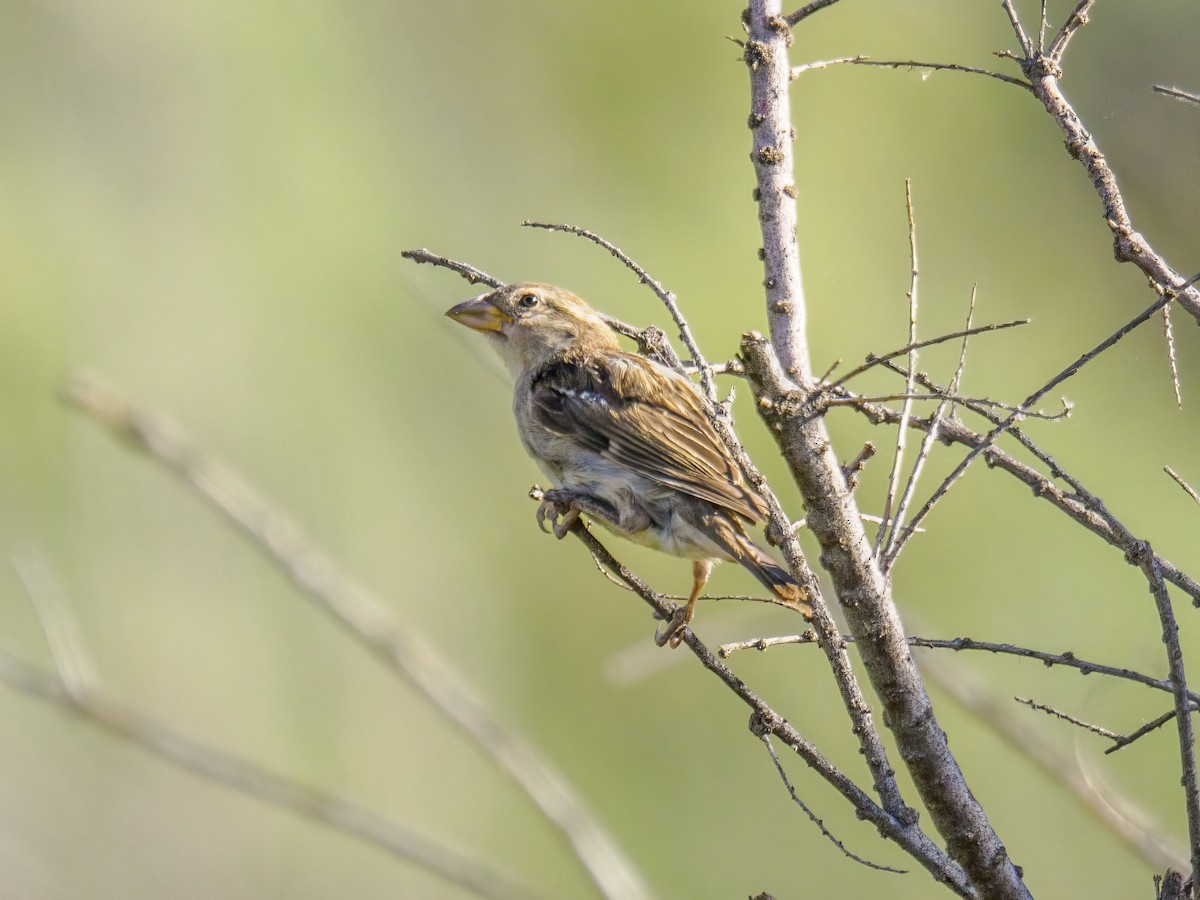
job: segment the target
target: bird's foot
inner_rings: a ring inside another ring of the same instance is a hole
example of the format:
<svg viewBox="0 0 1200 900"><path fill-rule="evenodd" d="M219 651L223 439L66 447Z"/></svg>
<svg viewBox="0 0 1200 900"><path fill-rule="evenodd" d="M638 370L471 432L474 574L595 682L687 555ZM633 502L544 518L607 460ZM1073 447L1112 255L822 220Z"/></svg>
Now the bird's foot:
<svg viewBox="0 0 1200 900"><path fill-rule="evenodd" d="M530 491L530 496L540 501L536 514L536 520L540 529L545 532L549 522L551 533L560 540L566 536L579 518L582 511L578 502L580 496L570 491L554 489L545 491L536 486Z"/></svg>
<svg viewBox="0 0 1200 900"><path fill-rule="evenodd" d="M673 649L677 648L683 640L687 626L692 618L691 609L687 606L681 606L676 608L669 621L657 628L654 637L655 644L660 647L667 646Z"/></svg>

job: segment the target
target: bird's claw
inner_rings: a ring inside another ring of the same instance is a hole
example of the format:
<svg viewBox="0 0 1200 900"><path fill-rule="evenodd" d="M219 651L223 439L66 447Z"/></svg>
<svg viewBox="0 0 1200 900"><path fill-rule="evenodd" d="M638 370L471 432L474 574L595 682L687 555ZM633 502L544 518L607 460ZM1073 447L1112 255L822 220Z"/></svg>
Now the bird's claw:
<svg viewBox="0 0 1200 900"><path fill-rule="evenodd" d="M691 609L685 605L676 608L669 621L665 623L665 628L661 626L655 630L654 641L658 647L668 646L673 649L677 648L683 640L686 628L691 619Z"/></svg>
<svg viewBox="0 0 1200 900"><path fill-rule="evenodd" d="M546 524L550 523L550 532L558 539L564 539L580 516L580 510L574 502L572 495L568 492L558 490L542 491L536 515L536 521L543 532L547 531Z"/></svg>

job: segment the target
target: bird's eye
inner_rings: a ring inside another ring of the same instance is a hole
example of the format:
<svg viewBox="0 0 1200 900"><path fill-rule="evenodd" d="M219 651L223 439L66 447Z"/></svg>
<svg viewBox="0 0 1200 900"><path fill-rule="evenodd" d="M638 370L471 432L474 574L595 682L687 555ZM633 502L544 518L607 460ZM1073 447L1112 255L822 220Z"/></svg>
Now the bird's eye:
<svg viewBox="0 0 1200 900"><path fill-rule="evenodd" d="M535 307L540 302L540 298L535 293L527 293L520 296L517 301L517 304L522 307L528 309Z"/></svg>

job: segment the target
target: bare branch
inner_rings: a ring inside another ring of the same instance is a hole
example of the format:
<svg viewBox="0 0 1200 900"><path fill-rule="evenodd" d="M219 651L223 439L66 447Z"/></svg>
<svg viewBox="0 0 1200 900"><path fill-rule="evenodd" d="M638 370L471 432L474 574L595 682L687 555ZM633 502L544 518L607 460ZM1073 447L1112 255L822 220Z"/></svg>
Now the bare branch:
<svg viewBox="0 0 1200 900"><path fill-rule="evenodd" d="M1087 722L1054 707L1034 701L1031 699L1017 696L1012 698L1017 702L1026 706L1077 726L1105 738L1115 741L1119 740L1121 736L1115 732L1095 724Z"/></svg>
<svg viewBox="0 0 1200 900"><path fill-rule="evenodd" d="M898 507L890 538L885 548L881 565L886 569L891 569L906 544L897 537L897 531L902 524L925 461L929 457L950 399L944 397L930 416L928 428L924 434L918 454ZM956 370L950 384L950 394L957 394L965 366L969 337L964 333ZM970 332L978 293L973 285L968 311L965 332ZM915 370L915 357L910 357L910 372Z"/></svg>
<svg viewBox="0 0 1200 900"><path fill-rule="evenodd" d="M794 26L816 12L829 7L835 4L838 0L810 0L812 1L794 12L783 17L788 26Z"/></svg>
<svg viewBox="0 0 1200 900"><path fill-rule="evenodd" d="M1188 92L1175 87L1169 87L1161 85L1153 85L1153 91L1157 93L1183 101L1200 105L1200 95Z"/></svg>
<svg viewBox="0 0 1200 900"><path fill-rule="evenodd" d="M1096 0L1079 0L1051 44L1047 55L1056 63L1061 64L1065 52L1070 41L1080 28L1088 23L1088 12Z"/></svg>
<svg viewBox="0 0 1200 900"><path fill-rule="evenodd" d="M775 750L769 733L763 733L761 739L769 754L780 778L794 803L798 806L819 829L823 835L841 851L848 858L869 868L899 874L907 874L907 871L871 862L853 853L837 838L799 797L789 779Z"/></svg>
<svg viewBox="0 0 1200 900"><path fill-rule="evenodd" d="M915 219L912 202L911 179L905 179L906 203L910 256L911 277L908 295L909 307L908 376L906 380L905 395L898 424L895 448L883 512L883 522L876 535L873 552L877 560L882 559L885 538L891 525L891 541L895 539L899 520L892 520L892 505L895 500L902 467L909 421L912 414L912 395L914 391L918 352L915 346L917 342L917 326L919 271Z"/></svg>
<svg viewBox="0 0 1200 900"><path fill-rule="evenodd" d="M1105 754L1111 754L1131 744L1175 718L1176 710L1172 709L1140 727L1127 735L1119 736L1110 747L1106 748ZM1192 706L1193 712L1196 708L1194 700Z"/></svg>
<svg viewBox="0 0 1200 900"><path fill-rule="evenodd" d="M1173 613L1170 597L1159 566L1147 542L1133 558L1142 569L1149 583L1162 626L1162 634L1175 701L1176 723L1179 742L1182 774L1181 781L1185 796L1192 870L1193 874L1200 872L1200 779L1197 768L1195 749L1195 737L1191 712L1191 703L1187 687L1182 650L1179 641L1178 629Z"/></svg>
<svg viewBox="0 0 1200 900"><path fill-rule="evenodd" d="M1003 6L1017 34L1023 56L1014 57L1030 84L1032 90L1062 131L1068 153L1083 166L1104 207L1104 217L1113 235L1115 257L1122 262L1130 262L1142 270L1158 289L1178 296L1179 305L1200 322L1200 291L1169 265L1134 227L1115 177L1105 157L1060 88L1061 62L1069 41L1085 22L1093 0L1080 0L1053 41L1047 55L1038 54L1025 35L1010 0L1003 0Z"/></svg>
<svg viewBox="0 0 1200 900"><path fill-rule="evenodd" d="M1012 5L1011 0L1002 0L1002 6L1008 16L1010 23L1014 30L1020 47L1024 55L1028 57L1034 52L1034 46L1026 34Z"/></svg>
<svg viewBox="0 0 1200 900"><path fill-rule="evenodd" d="M790 71L790 78L794 80L800 77L804 72L821 69L837 65L851 63L865 60L870 57L862 55L858 55L851 57L841 57L823 60L820 60L794 67Z"/></svg>
<svg viewBox="0 0 1200 900"><path fill-rule="evenodd" d="M1164 466L1164 470L1192 499L1198 504L1200 504L1200 495L1169 466Z"/></svg>
<svg viewBox="0 0 1200 900"><path fill-rule="evenodd" d="M341 572L311 544L287 516L263 498L230 469L198 452L179 435L94 378L75 374L65 386L65 400L149 456L230 521L325 614L458 727L497 767L513 779L551 824L557 828L604 897L614 898L648 898L650 890L613 840L561 773L520 736L495 717L464 680L422 635L399 624L383 604Z"/></svg>
<svg viewBox="0 0 1200 900"><path fill-rule="evenodd" d="M400 255L419 264L429 264L448 269L458 274L472 284L482 283L494 288L500 287L504 283L489 274L466 263L456 261L444 256L438 255L425 248L403 250Z"/></svg>
<svg viewBox="0 0 1200 900"><path fill-rule="evenodd" d="M852 56L821 61L795 67L791 71L791 76L794 80L806 71L844 64L898 69L905 68L916 70L941 70L980 75L1019 87L1028 91L1032 89L1029 83L1017 78L987 69L959 64L928 62L912 60L877 60L865 55Z"/></svg>
<svg viewBox="0 0 1200 900"><path fill-rule="evenodd" d="M848 373L830 385L823 386L822 391L842 386L855 377L894 358L905 355L916 349L921 349L961 338L1027 325L1031 323L1032 319L1021 319L1002 323L992 323L945 334L908 345L881 355L872 354L867 357L866 362Z"/></svg>

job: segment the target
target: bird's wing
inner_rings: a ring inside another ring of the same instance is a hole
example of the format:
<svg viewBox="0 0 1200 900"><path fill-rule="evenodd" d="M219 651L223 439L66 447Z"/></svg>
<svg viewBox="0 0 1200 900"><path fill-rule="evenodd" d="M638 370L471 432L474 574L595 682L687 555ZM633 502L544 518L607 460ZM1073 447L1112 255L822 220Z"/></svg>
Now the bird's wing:
<svg viewBox="0 0 1200 900"><path fill-rule="evenodd" d="M630 353L612 352L582 360L562 359L550 363L534 376L531 384L534 416L539 425L645 477L716 504L756 522L765 518L765 507L760 497L744 483L738 468L708 420L700 396L689 380L646 358Z"/></svg>

